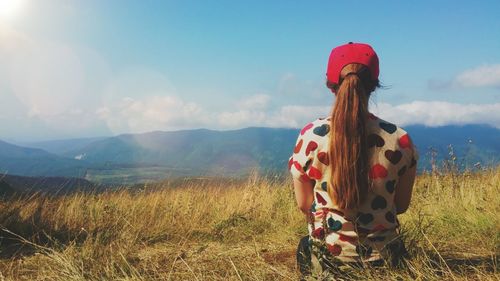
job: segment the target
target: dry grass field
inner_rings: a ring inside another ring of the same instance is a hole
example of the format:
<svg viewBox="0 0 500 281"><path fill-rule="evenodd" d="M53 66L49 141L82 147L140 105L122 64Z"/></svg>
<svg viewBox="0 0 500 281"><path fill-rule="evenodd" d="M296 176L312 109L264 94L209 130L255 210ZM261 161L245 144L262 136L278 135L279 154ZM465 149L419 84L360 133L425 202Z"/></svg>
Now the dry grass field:
<svg viewBox="0 0 500 281"><path fill-rule="evenodd" d="M243 181L190 181L172 186L168 182L160 186L146 186L139 191L126 190L96 194L81 193L58 197L32 196L0 202L0 280L298 280L295 264L295 248L300 237L306 234L306 222L296 207L289 180L271 180L253 176ZM457 173L422 175L418 177L410 210L400 217L403 235L412 257L407 268L401 269L376 268L354 269L345 272L342 280L500 280L498 257L500 250L500 168L476 173Z"/></svg>

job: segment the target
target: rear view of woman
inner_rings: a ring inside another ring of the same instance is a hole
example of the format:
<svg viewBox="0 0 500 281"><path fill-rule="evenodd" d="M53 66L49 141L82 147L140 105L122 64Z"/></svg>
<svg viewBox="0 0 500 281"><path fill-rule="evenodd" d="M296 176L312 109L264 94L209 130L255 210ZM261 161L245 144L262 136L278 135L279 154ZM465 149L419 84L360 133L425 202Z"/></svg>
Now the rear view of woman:
<svg viewBox="0 0 500 281"><path fill-rule="evenodd" d="M334 268L341 264L361 265L370 264L396 264L405 252L404 247L398 236L398 224L397 215L405 212L409 206L416 169L418 154L408 134L401 128L370 113L368 109L370 95L379 85L379 59L370 45L358 43L349 43L333 49L328 62L327 75L327 86L335 95L335 100L330 116L312 121L300 131L289 165L294 181L294 188L298 205L308 218L309 236L301 240L297 256L300 269L303 274L309 274L311 269L323 271Z"/></svg>

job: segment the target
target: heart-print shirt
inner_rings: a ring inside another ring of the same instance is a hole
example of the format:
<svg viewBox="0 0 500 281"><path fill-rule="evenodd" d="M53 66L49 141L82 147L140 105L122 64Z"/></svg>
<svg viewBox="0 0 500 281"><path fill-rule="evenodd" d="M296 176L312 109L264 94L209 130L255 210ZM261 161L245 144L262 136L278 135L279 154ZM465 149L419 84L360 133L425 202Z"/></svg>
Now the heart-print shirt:
<svg viewBox="0 0 500 281"><path fill-rule="evenodd" d="M394 203L395 191L398 187L399 177L416 164L418 158L418 154L406 131L395 125L370 114L367 123L367 138L370 168L369 175L371 185L363 203L355 209L342 209L338 207L328 194L327 190L330 180L330 165L336 165L330 162L328 157L329 151L330 118L320 118L306 125L300 132L293 153L289 161L289 168L293 177L305 181L314 181L314 201L311 207L310 222L308 226L311 242L322 247L329 256L333 256L344 262L374 261L383 258L387 253L386 245L398 238L397 229L399 225L396 216L396 207Z"/></svg>

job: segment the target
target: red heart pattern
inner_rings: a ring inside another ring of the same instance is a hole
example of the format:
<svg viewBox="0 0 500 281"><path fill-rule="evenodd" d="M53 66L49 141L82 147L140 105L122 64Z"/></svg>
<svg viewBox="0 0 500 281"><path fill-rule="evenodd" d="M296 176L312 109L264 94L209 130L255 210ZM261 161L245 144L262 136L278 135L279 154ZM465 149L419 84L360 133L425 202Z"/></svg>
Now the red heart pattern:
<svg viewBox="0 0 500 281"><path fill-rule="evenodd" d="M408 135L409 134L404 134L406 135L401 136L398 141L399 145L402 149L410 148L410 139Z"/></svg>
<svg viewBox="0 0 500 281"><path fill-rule="evenodd" d="M300 180L303 182L307 182L311 180L310 179L306 174L304 174L300 176Z"/></svg>
<svg viewBox="0 0 500 281"><path fill-rule="evenodd" d="M387 229L386 228L384 225L380 224L379 224L374 227L373 228L370 232L373 233L378 231L382 231Z"/></svg>
<svg viewBox="0 0 500 281"><path fill-rule="evenodd" d="M324 230L321 226L320 228L318 228L313 231L312 230L311 236L317 239L323 239L325 234Z"/></svg>
<svg viewBox="0 0 500 281"><path fill-rule="evenodd" d="M369 178L372 179L384 178L387 177L388 173L387 169L382 165L380 164L375 164L371 169L369 173Z"/></svg>
<svg viewBox="0 0 500 281"><path fill-rule="evenodd" d="M312 166L311 166L308 173L309 177L313 179L320 180L322 177L322 172L318 169Z"/></svg>
<svg viewBox="0 0 500 281"><path fill-rule="evenodd" d="M314 126L313 123L310 123L308 124L301 130L300 135L303 135L310 129Z"/></svg>
<svg viewBox="0 0 500 281"><path fill-rule="evenodd" d="M315 141L310 141L307 146L305 152L305 153L307 157L310 153L311 152L317 149L318 145Z"/></svg>
<svg viewBox="0 0 500 281"><path fill-rule="evenodd" d="M294 149L294 153L299 153L303 144L303 139L301 139L296 145Z"/></svg>
<svg viewBox="0 0 500 281"><path fill-rule="evenodd" d="M326 205L327 204L326 200L322 197L322 195L317 192L316 191L316 196L317 202L323 205Z"/></svg>
<svg viewBox="0 0 500 281"><path fill-rule="evenodd" d="M327 247L328 251L334 256L338 256L340 255L342 251L342 247L340 245L336 244L330 245L332 244L328 244Z"/></svg>
<svg viewBox="0 0 500 281"><path fill-rule="evenodd" d="M337 238L341 241L346 242L350 242L348 243L354 244L357 240L357 238L352 236L342 235L344 234L339 234L339 238Z"/></svg>
<svg viewBox="0 0 500 281"><path fill-rule="evenodd" d="M299 162L295 161L293 161L293 165L295 169L297 169L300 173L304 173L303 169Z"/></svg>
<svg viewBox="0 0 500 281"><path fill-rule="evenodd" d="M317 158L318 156L318 160L323 164L328 166L329 164L329 158L327 153L325 152L319 152Z"/></svg>
<svg viewBox="0 0 500 281"><path fill-rule="evenodd" d="M310 237L316 239L321 239L324 243L327 236L329 241L324 244L332 256L345 255L352 255L354 250L350 247L343 247L348 244L358 245L361 237L368 245L362 248L356 247L360 255L370 256L372 248L369 242L376 243L386 243L390 240L386 237L397 224L397 218L394 212L394 196L398 177L404 174L408 168L416 165L416 161L411 140L408 134L395 125L380 119L372 114L368 114L366 122L368 122L367 143L371 157L370 167L368 174L371 186L369 192L374 192L369 195L370 199L358 207L356 213L352 213L353 210L347 210L337 211L335 203L327 192L333 189L328 187L330 166L336 164L331 161L328 153L331 128L331 118L321 119L309 123L300 130L300 134L293 150L293 154L288 163L289 170L303 182L311 182L314 187L313 215L314 225L322 222L325 227L325 217L328 223L326 228L321 227L311 230ZM343 234L342 229L349 229L351 224L357 234L351 235ZM367 237L367 234L377 232L376 237ZM408 162L402 163L406 158Z"/></svg>

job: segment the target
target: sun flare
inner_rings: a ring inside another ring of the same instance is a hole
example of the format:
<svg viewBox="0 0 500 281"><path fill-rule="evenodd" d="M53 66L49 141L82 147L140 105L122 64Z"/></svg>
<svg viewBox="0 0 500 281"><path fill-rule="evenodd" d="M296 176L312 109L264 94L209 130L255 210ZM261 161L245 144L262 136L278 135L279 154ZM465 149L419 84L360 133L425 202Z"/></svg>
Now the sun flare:
<svg viewBox="0 0 500 281"><path fill-rule="evenodd" d="M0 0L0 21L5 20L9 20L15 18L19 13L21 9L23 4L23 0Z"/></svg>

